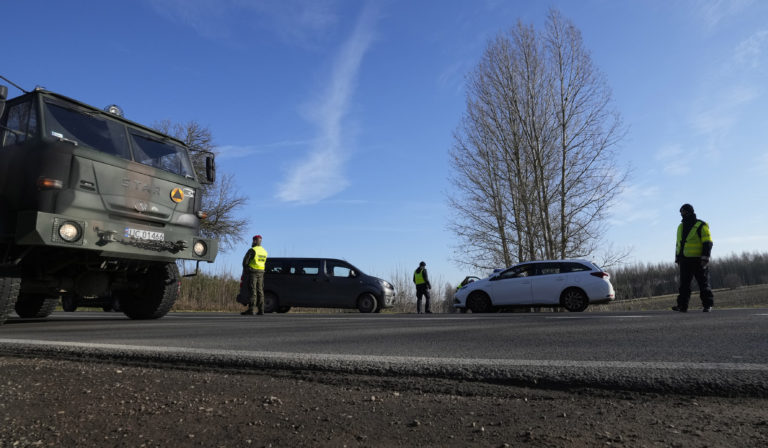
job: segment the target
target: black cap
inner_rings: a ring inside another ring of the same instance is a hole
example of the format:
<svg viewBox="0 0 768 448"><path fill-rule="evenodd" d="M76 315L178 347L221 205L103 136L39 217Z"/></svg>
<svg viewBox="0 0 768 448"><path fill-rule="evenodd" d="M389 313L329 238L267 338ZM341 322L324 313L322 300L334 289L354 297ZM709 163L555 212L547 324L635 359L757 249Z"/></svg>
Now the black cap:
<svg viewBox="0 0 768 448"><path fill-rule="evenodd" d="M681 206L680 211L681 212L685 211L691 214L695 213L694 212L694 210L693 206L687 203Z"/></svg>
<svg viewBox="0 0 768 448"><path fill-rule="evenodd" d="M420 266L426 266L426 263L423 261L421 261L419 265Z"/></svg>

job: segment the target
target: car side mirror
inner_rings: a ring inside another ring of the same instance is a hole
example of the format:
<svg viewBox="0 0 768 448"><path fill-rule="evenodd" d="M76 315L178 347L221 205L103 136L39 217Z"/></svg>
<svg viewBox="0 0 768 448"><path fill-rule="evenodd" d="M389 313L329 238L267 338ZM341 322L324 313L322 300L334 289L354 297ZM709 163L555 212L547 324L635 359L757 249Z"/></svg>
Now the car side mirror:
<svg viewBox="0 0 768 448"><path fill-rule="evenodd" d="M4 85L0 85L0 116L2 116L6 102L8 92L8 88Z"/></svg>
<svg viewBox="0 0 768 448"><path fill-rule="evenodd" d="M215 160L213 156L209 155L205 157L205 162L206 180L210 183L215 183L215 175L216 171L215 164Z"/></svg>

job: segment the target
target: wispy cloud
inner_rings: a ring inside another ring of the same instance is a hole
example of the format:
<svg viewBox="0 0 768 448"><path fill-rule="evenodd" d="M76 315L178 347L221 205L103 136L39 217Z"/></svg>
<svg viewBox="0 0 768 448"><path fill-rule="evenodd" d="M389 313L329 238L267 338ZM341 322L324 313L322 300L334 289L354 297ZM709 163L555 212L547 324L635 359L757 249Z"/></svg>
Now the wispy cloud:
<svg viewBox="0 0 768 448"><path fill-rule="evenodd" d="M643 183L630 184L625 187L612 208L609 223L614 226L621 226L641 221L646 223L653 224L659 220L658 200L661 195L660 187L654 185L650 185Z"/></svg>
<svg viewBox="0 0 768 448"><path fill-rule="evenodd" d="M349 109L350 100L355 90L359 70L364 56L374 38L374 28L377 15L376 11L369 2L363 9L351 35L343 44L333 66L329 84L322 96L314 101L308 109L310 119L320 128L317 142L310 150L309 158L291 170L287 178L279 187L278 198L286 202L314 203L327 198L343 190L348 184L344 172L345 164L350 152L347 141L349 137L344 131L344 121Z"/></svg>
<svg viewBox="0 0 768 448"><path fill-rule="evenodd" d="M708 141L699 150L713 160L717 160L722 150L731 142L730 134L736 130L749 110L765 93L764 81L768 64L768 28L756 32L736 45L725 59L723 64L717 64L710 73L703 77L704 81L700 88L701 93L696 100L692 101L689 123L695 135L703 136Z"/></svg>
<svg viewBox="0 0 768 448"><path fill-rule="evenodd" d="M280 40L289 44L310 47L317 45L317 41L326 35L338 23L338 16L334 13L337 0L316 0L308 2L303 0L144 0L160 15L172 21L194 29L198 34L207 39L226 40L236 43L238 34L247 33L254 28L267 30Z"/></svg>
<svg viewBox="0 0 768 448"><path fill-rule="evenodd" d="M655 157L656 160L661 163L664 172L671 175L682 175L687 174L690 170L689 163L688 165L689 159L680 145L676 144L672 145L667 145L656 152Z"/></svg>
<svg viewBox="0 0 768 448"><path fill-rule="evenodd" d="M693 0L691 9L694 15L703 23L705 27L711 29L717 27L723 21L730 17L738 14L747 9L750 5L754 3L754 0Z"/></svg>
<svg viewBox="0 0 768 448"><path fill-rule="evenodd" d="M287 148L302 148L314 143L314 140L298 140L294 141L283 141L258 145L221 145L216 148L218 154L217 158L230 159L245 157L252 155L269 153L277 149L285 150Z"/></svg>

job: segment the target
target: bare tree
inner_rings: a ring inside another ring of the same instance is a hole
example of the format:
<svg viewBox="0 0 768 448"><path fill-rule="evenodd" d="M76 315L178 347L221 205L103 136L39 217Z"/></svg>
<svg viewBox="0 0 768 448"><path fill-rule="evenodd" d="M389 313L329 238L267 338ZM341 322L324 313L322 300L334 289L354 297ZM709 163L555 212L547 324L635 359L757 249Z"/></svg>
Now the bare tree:
<svg viewBox="0 0 768 448"><path fill-rule="evenodd" d="M455 192L448 197L454 213L448 227L463 237L464 246L457 248L459 263L481 269L532 259L581 257L594 254L600 240L607 210L619 192L626 176L616 167L612 150L623 135L620 117L611 107L611 92L601 74L593 65L588 51L584 48L580 32L556 10L551 10L544 33L519 22L514 28L491 41L467 83L467 109L454 139L451 155Z"/></svg>
<svg viewBox="0 0 768 448"><path fill-rule="evenodd" d="M218 173L216 182L212 184L205 184L201 185L202 208L208 215L207 219L202 220L200 231L201 236L218 239L221 249L225 251L234 248L237 243L243 242L242 230L247 223L245 219L240 219L235 216L235 211L247 203L247 197L238 194L234 186L232 173ZM192 161L198 176L204 178L205 162L205 151L215 153L215 148L210 130L195 121L191 121L185 124L173 123L167 119L153 125L155 128L184 142L191 150Z"/></svg>

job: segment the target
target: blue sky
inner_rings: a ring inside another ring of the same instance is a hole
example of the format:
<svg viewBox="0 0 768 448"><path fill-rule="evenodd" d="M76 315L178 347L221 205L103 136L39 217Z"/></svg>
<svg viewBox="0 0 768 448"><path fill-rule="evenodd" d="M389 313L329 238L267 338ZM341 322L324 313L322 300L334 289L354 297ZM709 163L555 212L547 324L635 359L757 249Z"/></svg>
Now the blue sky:
<svg viewBox="0 0 768 448"><path fill-rule="evenodd" d="M368 273L388 278L397 272L410 272L424 259L434 280L456 283L470 272L454 263L463 242L447 230L449 181L448 152L465 107L464 77L476 64L490 39L520 21L542 27L548 7L556 7L580 29L595 64L605 75L628 133L617 149L618 163L632 171L624 192L611 211L605 242L617 250L632 248L630 262L672 261L679 205L690 201L700 218L710 223L715 243L713 256L768 249L768 95L768 2L757 0L706 0L432 1L257 0L13 1L1 1L5 45L0 73L28 89L38 85L100 107L115 102L131 120L150 125L166 118L176 122L197 121L211 130L219 151L218 171L233 173L238 190L251 199L241 213L250 221L243 235L261 234L271 256L323 256L344 258ZM247 246L221 255L212 270L235 271Z"/></svg>

